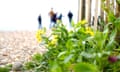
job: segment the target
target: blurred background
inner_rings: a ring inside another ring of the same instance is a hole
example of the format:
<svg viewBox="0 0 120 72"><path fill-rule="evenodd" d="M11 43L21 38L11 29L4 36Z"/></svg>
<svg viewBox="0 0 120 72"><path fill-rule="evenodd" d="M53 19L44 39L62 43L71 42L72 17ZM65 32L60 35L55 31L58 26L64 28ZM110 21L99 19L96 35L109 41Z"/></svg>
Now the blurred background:
<svg viewBox="0 0 120 72"><path fill-rule="evenodd" d="M64 24L68 24L68 19L67 14L69 10L71 10L74 16L73 15L73 19L76 23L77 22L78 8L78 0L0 0L0 30L5 31L23 30L37 30L38 28L38 21L37 19L39 14L41 14L42 18L42 23L43 27L49 28L50 20L49 16L48 14L52 7L54 11L54 12L61 13L62 13L64 17L63 16L63 20L62 18Z"/></svg>

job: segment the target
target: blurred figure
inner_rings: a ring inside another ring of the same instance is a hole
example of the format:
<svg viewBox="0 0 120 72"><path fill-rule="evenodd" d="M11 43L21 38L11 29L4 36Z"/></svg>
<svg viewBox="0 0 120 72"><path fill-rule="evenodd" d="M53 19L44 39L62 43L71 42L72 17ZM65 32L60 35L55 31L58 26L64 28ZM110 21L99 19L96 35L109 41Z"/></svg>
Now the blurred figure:
<svg viewBox="0 0 120 72"><path fill-rule="evenodd" d="M62 17L63 17L62 13L58 16L58 21L59 19L62 23Z"/></svg>
<svg viewBox="0 0 120 72"><path fill-rule="evenodd" d="M57 13L54 13L52 20L55 26L57 18Z"/></svg>
<svg viewBox="0 0 120 72"><path fill-rule="evenodd" d="M94 26L95 17L93 15L92 20L92 24L90 25Z"/></svg>
<svg viewBox="0 0 120 72"><path fill-rule="evenodd" d="M101 31L103 31L104 27L104 20L100 17L102 16L98 16L97 21L97 28Z"/></svg>
<svg viewBox="0 0 120 72"><path fill-rule="evenodd" d="M68 13L68 17L70 25L71 25L73 14L70 10Z"/></svg>
<svg viewBox="0 0 120 72"><path fill-rule="evenodd" d="M41 29L42 27L42 20L41 13L38 17L38 22L39 24L38 29Z"/></svg>
<svg viewBox="0 0 120 72"><path fill-rule="evenodd" d="M53 25L51 24L55 22L55 20L54 22L55 14L53 10L53 9L52 7L49 13L50 19L50 29Z"/></svg>
<svg viewBox="0 0 120 72"><path fill-rule="evenodd" d="M101 16L98 16L97 22L98 26L100 26L101 18Z"/></svg>

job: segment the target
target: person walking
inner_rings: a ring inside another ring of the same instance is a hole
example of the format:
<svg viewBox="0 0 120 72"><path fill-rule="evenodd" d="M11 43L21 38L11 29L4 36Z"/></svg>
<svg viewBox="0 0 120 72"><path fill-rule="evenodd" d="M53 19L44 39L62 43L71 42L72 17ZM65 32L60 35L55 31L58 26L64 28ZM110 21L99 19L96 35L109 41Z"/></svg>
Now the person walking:
<svg viewBox="0 0 120 72"><path fill-rule="evenodd" d="M38 22L39 24L38 29L41 29L42 27L42 20L41 13L38 17Z"/></svg>
<svg viewBox="0 0 120 72"><path fill-rule="evenodd" d="M71 25L72 20L73 16L73 14L70 10L68 13L68 17L70 25Z"/></svg>
<svg viewBox="0 0 120 72"><path fill-rule="evenodd" d="M53 27L57 26L56 25L57 17L57 13L54 13L52 20L53 24Z"/></svg>
<svg viewBox="0 0 120 72"><path fill-rule="evenodd" d="M53 25L51 24L55 22L54 21L55 14L53 10L53 9L52 7L49 13L50 19L50 29Z"/></svg>
<svg viewBox="0 0 120 72"><path fill-rule="evenodd" d="M62 23L62 18L63 16L61 12L58 18L58 21L59 19Z"/></svg>

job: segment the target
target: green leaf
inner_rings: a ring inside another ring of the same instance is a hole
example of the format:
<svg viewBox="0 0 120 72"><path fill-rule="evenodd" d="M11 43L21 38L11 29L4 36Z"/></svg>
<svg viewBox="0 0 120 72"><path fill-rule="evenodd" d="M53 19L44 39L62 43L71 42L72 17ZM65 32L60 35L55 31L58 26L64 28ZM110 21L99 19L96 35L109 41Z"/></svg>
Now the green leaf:
<svg viewBox="0 0 120 72"><path fill-rule="evenodd" d="M115 30L113 30L110 36L110 40L114 40L116 36L117 31Z"/></svg>
<svg viewBox="0 0 120 72"><path fill-rule="evenodd" d="M41 59L42 57L40 53L37 53L32 57L33 61L40 62L41 62Z"/></svg>
<svg viewBox="0 0 120 72"><path fill-rule="evenodd" d="M62 51L64 52L60 52L57 57L61 57L62 55L66 54L66 51Z"/></svg>
<svg viewBox="0 0 120 72"><path fill-rule="evenodd" d="M76 64L74 67L74 72L99 72L96 66L92 64L80 62L81 63Z"/></svg>
<svg viewBox="0 0 120 72"><path fill-rule="evenodd" d="M82 51L80 55L86 58L93 58L94 56L92 54L85 52Z"/></svg>
<svg viewBox="0 0 120 72"><path fill-rule="evenodd" d="M59 64L55 61L51 61L50 64L50 72L62 72L62 70Z"/></svg>
<svg viewBox="0 0 120 72"><path fill-rule="evenodd" d="M73 56L73 54L71 54L65 58L64 63L66 63L70 61L70 60Z"/></svg>
<svg viewBox="0 0 120 72"><path fill-rule="evenodd" d="M74 21L72 19L72 23L71 24L73 28L75 25Z"/></svg>
<svg viewBox="0 0 120 72"><path fill-rule="evenodd" d="M119 5L120 5L120 0L116 0Z"/></svg>
<svg viewBox="0 0 120 72"><path fill-rule="evenodd" d="M120 27L119 29L120 25L120 17L119 17L115 20L114 25L115 23L115 28L119 31L120 31Z"/></svg>
<svg viewBox="0 0 120 72"><path fill-rule="evenodd" d="M106 45L106 49L109 50L113 50L115 47L115 40L116 34L116 30L113 30L111 34L110 33L110 38L107 44Z"/></svg>
<svg viewBox="0 0 120 72"><path fill-rule="evenodd" d="M114 14L114 12L109 11L108 16L108 21L113 23L114 22L116 18Z"/></svg>
<svg viewBox="0 0 120 72"><path fill-rule="evenodd" d="M34 62L30 61L30 62L25 63L25 68L29 70L34 68L35 66Z"/></svg>
<svg viewBox="0 0 120 72"><path fill-rule="evenodd" d="M6 67L0 67L0 72L9 72L9 69Z"/></svg>

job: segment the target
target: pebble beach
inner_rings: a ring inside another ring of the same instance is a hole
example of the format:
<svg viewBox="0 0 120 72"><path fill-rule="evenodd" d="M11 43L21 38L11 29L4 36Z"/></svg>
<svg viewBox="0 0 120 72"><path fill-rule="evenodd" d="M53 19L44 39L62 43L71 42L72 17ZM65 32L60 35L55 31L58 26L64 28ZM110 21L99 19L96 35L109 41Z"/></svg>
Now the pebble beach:
<svg viewBox="0 0 120 72"><path fill-rule="evenodd" d="M30 60L31 60L32 55L36 53L41 53L41 54L45 52L45 50L44 46L39 46L39 44L36 40L35 35L36 31L0 31L0 65L13 64L15 62L26 62Z"/></svg>

